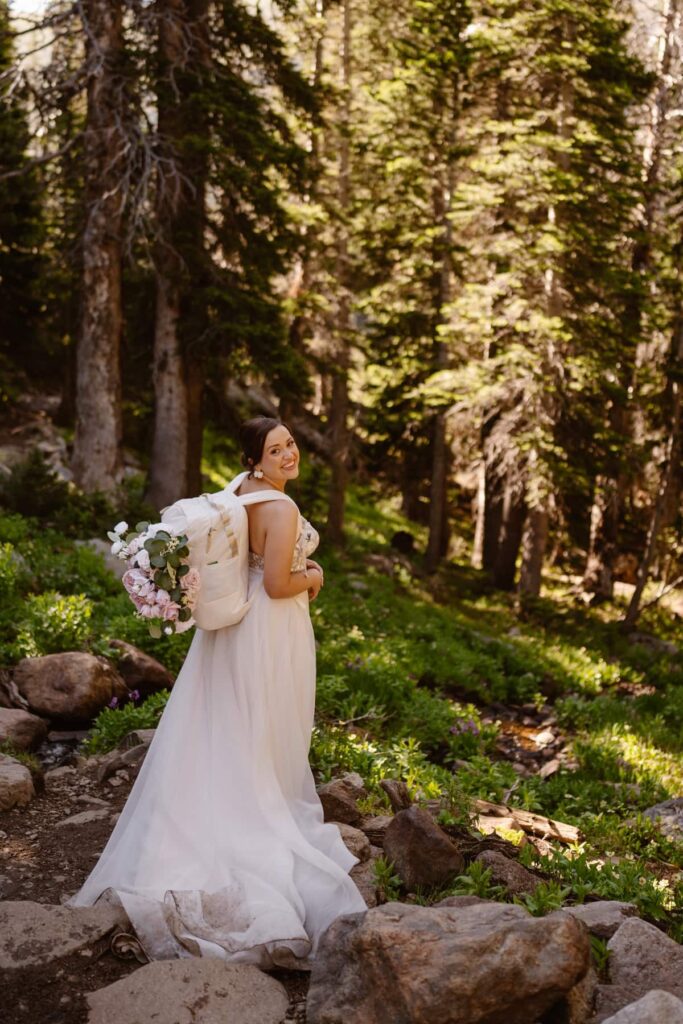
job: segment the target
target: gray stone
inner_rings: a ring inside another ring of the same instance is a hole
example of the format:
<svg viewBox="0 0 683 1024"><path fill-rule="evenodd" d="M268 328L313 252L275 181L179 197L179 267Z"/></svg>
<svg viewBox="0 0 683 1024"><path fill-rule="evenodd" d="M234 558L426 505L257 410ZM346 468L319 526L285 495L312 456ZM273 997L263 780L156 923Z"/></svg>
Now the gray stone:
<svg viewBox="0 0 683 1024"><path fill-rule="evenodd" d="M149 743L142 743L122 751L117 749L106 755L97 766L97 780L102 783L108 779L113 785L114 781L110 778L117 773L131 771L136 775L140 768L149 748Z"/></svg>
<svg viewBox="0 0 683 1024"><path fill-rule="evenodd" d="M344 823L335 822L341 834L342 839L348 850L362 862L367 861L370 857L371 846L368 838L363 831L359 829Z"/></svg>
<svg viewBox="0 0 683 1024"><path fill-rule="evenodd" d="M644 811L643 815L656 823L664 834L670 838L679 841L683 840L683 796L662 802Z"/></svg>
<svg viewBox="0 0 683 1024"><path fill-rule="evenodd" d="M475 861L480 863L491 872L491 880L493 884L503 886L508 894L512 896L533 893L538 887L541 880L517 862L494 850L485 850L476 856Z"/></svg>
<svg viewBox="0 0 683 1024"><path fill-rule="evenodd" d="M394 866L396 872L408 892L444 886L464 870L464 857L451 840L439 827L427 811L416 805L397 813L384 835L384 852L386 857Z"/></svg>
<svg viewBox="0 0 683 1024"><path fill-rule="evenodd" d="M570 991L588 971L591 944L585 927L570 916L558 911L543 918L533 918L520 906L491 903L464 907L424 907L393 903L336 919L322 938L313 967L307 1005L307 1024L521 1024L531 1024Z"/></svg>
<svg viewBox="0 0 683 1024"><path fill-rule="evenodd" d="M130 927L127 917L122 909L101 902L91 907L70 908L25 901L0 903L0 969L13 969L50 962L88 947L116 926Z"/></svg>
<svg viewBox="0 0 683 1024"><path fill-rule="evenodd" d="M626 919L608 942L609 959L608 964L610 985L599 985L596 1000L596 1021L601 1022L624 1007L638 1000L652 990L663 990L683 999L683 947L652 925L636 917Z"/></svg>
<svg viewBox="0 0 683 1024"><path fill-rule="evenodd" d="M47 736L48 730L47 723L41 718L29 712L16 708L8 708L0 707L0 742L10 742L18 749L27 751L36 750Z"/></svg>
<svg viewBox="0 0 683 1024"><path fill-rule="evenodd" d="M56 827L80 825L109 818L112 810L108 807L106 808L97 808L80 812L56 822Z"/></svg>
<svg viewBox="0 0 683 1024"><path fill-rule="evenodd" d="M16 806L25 806L33 799L35 792L31 772L27 767L8 755L0 754L0 811L4 811Z"/></svg>
<svg viewBox="0 0 683 1024"><path fill-rule="evenodd" d="M583 922L591 933L597 937L607 939L611 938L626 919L636 915L636 907L630 903L618 901L597 901L574 906L567 906L563 909Z"/></svg>
<svg viewBox="0 0 683 1024"><path fill-rule="evenodd" d="M280 1024L287 1011L289 1001L283 985L251 965L227 963L219 958L184 958L175 960L154 961L102 989L86 994L89 1009L88 1024L220 1024Z"/></svg>
<svg viewBox="0 0 683 1024"><path fill-rule="evenodd" d="M634 1003L628 1005L606 1020L603 1024L683 1024L683 1002L671 994L661 990L653 990Z"/></svg>

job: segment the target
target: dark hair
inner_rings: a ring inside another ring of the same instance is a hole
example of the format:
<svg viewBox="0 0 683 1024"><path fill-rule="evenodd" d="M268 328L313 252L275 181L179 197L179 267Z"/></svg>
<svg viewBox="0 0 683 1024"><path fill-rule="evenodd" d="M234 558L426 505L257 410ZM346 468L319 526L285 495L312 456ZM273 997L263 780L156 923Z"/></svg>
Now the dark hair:
<svg viewBox="0 0 683 1024"><path fill-rule="evenodd" d="M240 439L242 450L242 464L250 470L259 462L262 457L265 443L268 434L276 427L282 426L289 429L280 419L261 415L248 420L240 425Z"/></svg>

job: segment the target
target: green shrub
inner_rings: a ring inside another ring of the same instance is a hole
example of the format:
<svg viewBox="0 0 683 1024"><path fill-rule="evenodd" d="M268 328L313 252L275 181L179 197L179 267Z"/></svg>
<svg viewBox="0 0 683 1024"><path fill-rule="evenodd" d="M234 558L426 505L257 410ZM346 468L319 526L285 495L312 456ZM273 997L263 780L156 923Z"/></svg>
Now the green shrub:
<svg viewBox="0 0 683 1024"><path fill-rule="evenodd" d="M129 703L120 708L105 708L98 714L88 735L81 745L81 750L85 755L104 753L114 748L130 731L156 727L170 695L170 690L164 689L150 696L140 704Z"/></svg>
<svg viewBox="0 0 683 1024"><path fill-rule="evenodd" d="M92 602L83 595L74 595L64 596L54 591L43 594L29 596L25 606L25 617L21 623L16 642L17 653L24 658L71 650L82 650L87 648L91 633Z"/></svg>

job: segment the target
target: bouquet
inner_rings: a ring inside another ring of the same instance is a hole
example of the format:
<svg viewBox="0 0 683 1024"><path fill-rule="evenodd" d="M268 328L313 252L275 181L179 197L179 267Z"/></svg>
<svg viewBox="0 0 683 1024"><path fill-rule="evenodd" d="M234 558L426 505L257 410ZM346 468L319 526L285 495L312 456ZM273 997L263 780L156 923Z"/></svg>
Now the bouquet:
<svg viewBox="0 0 683 1024"><path fill-rule="evenodd" d="M129 566L121 579L137 611L137 616L148 622L150 634L155 638L182 632L194 625L192 614L199 593L200 577L198 570L187 565L189 551L187 535L177 535L167 524L141 522L131 531L123 520L107 535L112 542L111 552Z"/></svg>

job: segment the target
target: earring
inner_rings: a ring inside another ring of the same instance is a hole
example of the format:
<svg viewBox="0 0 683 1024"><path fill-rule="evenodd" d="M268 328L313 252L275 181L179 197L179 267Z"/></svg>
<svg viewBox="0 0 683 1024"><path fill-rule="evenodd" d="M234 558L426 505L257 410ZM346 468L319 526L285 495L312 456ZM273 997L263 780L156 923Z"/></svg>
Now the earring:
<svg viewBox="0 0 683 1024"><path fill-rule="evenodd" d="M262 479L264 474L263 475L263 471L259 469L255 469L253 472L254 477L258 479Z"/></svg>

